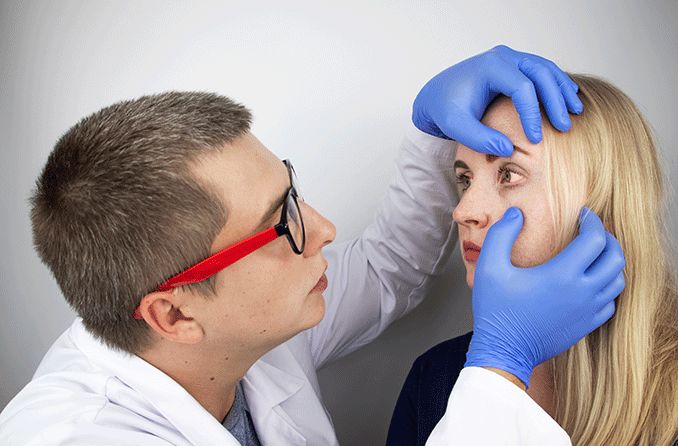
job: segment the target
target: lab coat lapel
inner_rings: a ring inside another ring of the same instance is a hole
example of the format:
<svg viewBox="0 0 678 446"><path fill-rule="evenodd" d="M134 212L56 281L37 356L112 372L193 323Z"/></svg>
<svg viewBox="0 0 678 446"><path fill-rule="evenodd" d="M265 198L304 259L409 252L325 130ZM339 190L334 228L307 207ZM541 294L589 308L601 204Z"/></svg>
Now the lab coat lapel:
<svg viewBox="0 0 678 446"><path fill-rule="evenodd" d="M165 418L174 429L180 432L192 444L202 446L212 445L239 446L239 442L179 384L163 372L137 356L110 349L94 338L84 327L80 321L73 326L72 338L76 345L90 360L109 372L136 392L140 400L144 400ZM134 401L141 410L150 409ZM129 409L134 410L134 406L130 405Z"/></svg>
<svg viewBox="0 0 678 446"><path fill-rule="evenodd" d="M259 439L263 445L306 445L306 440L299 427L280 405L300 391L306 381L302 374L297 374L302 371L296 366L293 371L284 370L280 365L291 366L296 365L296 361L286 345L282 344L268 353L253 365L243 379L243 386L249 408Z"/></svg>

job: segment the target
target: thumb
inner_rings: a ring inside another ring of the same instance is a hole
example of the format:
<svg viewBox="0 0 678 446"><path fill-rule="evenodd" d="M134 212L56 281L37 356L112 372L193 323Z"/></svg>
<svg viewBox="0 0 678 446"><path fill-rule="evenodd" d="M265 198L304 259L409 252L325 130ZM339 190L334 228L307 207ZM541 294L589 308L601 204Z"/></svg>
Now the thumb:
<svg viewBox="0 0 678 446"><path fill-rule="evenodd" d="M478 264L489 262L500 265L511 265L511 254L513 246L523 226L523 218L522 213L518 207L512 207L507 210L502 218L492 225L484 241L479 259Z"/></svg>
<svg viewBox="0 0 678 446"><path fill-rule="evenodd" d="M588 208L584 207L580 212L579 225L579 235L563 249L552 261L559 263L561 269L565 265L573 266L578 271L585 271L598 257L605 248L607 241L606 232L603 224L597 214Z"/></svg>

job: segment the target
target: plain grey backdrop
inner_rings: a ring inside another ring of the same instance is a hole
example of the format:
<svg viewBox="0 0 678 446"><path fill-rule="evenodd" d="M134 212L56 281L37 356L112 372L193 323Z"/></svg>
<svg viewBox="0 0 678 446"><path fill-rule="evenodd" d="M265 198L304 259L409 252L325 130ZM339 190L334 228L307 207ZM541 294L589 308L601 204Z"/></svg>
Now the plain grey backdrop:
<svg viewBox="0 0 678 446"><path fill-rule="evenodd" d="M371 220L394 172L394 160L417 92L429 78L446 67L500 43L548 57L569 71L593 73L611 80L634 99L654 127L671 183L678 178L676 106L678 98L678 1L644 1L421 1L263 2L101 1L1 1L0 8L0 203L2 227L0 239L0 409L26 384L51 343L71 322L75 314L66 306L52 277L33 252L27 198L55 140L81 117L119 100L172 89L216 91L242 102L254 111L253 131L277 156L292 158L304 184L306 200L336 223L338 241L356 236ZM383 445L394 402L413 359L432 345L471 329L470 296L457 250L428 300L370 345L321 371L321 386L343 445ZM674 241L677 235L678 212L673 204L668 222Z"/></svg>

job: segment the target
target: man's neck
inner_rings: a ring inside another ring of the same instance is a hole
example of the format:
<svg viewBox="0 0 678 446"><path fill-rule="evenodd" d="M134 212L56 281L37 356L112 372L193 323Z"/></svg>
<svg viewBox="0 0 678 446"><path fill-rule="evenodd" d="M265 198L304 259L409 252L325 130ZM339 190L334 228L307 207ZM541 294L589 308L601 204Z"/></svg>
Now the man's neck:
<svg viewBox="0 0 678 446"><path fill-rule="evenodd" d="M241 353L231 353L221 349L219 353L207 351L203 348L193 345L179 345L160 342L151 349L137 355L165 373L178 383L188 392L211 414L220 422L224 420L234 403L236 386L251 366L258 360L259 356L254 357Z"/></svg>

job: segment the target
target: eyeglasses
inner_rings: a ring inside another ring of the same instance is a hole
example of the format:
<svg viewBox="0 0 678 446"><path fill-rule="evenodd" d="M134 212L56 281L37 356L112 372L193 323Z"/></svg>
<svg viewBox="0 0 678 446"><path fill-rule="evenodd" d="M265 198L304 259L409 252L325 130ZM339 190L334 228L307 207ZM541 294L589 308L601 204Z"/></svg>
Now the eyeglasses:
<svg viewBox="0 0 678 446"><path fill-rule="evenodd" d="M295 171L289 159L282 161L287 168L290 181L290 187L284 200L280 222L274 226L257 233L210 256L162 283L155 291L165 291L188 284L200 282L219 272L225 268L281 236L285 235L294 253L300 255L304 252L306 233L298 201L303 199L300 193ZM132 315L136 319L142 319L138 306Z"/></svg>

